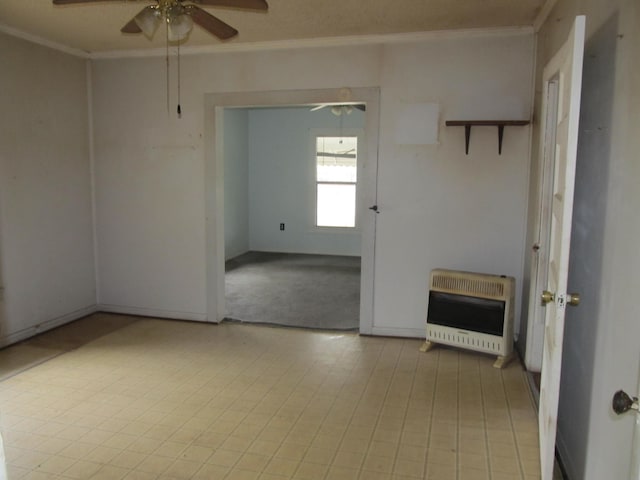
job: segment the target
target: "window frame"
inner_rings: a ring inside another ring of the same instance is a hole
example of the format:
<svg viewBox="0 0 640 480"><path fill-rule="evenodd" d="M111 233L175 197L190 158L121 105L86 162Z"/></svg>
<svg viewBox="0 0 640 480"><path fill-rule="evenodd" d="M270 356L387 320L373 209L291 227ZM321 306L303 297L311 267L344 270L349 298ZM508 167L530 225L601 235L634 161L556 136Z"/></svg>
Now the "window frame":
<svg viewBox="0 0 640 480"><path fill-rule="evenodd" d="M360 233L360 218L361 190L360 186L362 179L363 155L362 150L364 143L364 130L360 128L324 129L315 129L310 129L310 155L311 159L310 166L310 219L311 229L315 231L341 233ZM357 167L356 182L324 181L318 181L317 176L317 137L355 137L357 146L356 169ZM317 217L318 209L317 201L319 184L336 185L355 185L355 217L354 226L350 227L344 226L319 226Z"/></svg>

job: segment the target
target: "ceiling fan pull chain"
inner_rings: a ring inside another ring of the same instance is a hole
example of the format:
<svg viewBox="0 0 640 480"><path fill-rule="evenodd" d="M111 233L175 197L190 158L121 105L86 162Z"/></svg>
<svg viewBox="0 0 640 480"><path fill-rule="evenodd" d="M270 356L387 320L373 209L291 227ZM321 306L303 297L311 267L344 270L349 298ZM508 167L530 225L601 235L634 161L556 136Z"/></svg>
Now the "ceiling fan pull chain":
<svg viewBox="0 0 640 480"><path fill-rule="evenodd" d="M177 85L178 85L177 94L178 103L177 106L177 113L179 120L181 117L181 113L182 115L181 108L180 100L181 96L181 81L180 58L180 44L178 41L177 52L177 70L178 74Z"/></svg>
<svg viewBox="0 0 640 480"><path fill-rule="evenodd" d="M165 58L166 56L166 79L167 113L169 116L170 112L170 80L169 47L169 40L168 36L169 30L168 22L165 21L166 27L166 53Z"/></svg>

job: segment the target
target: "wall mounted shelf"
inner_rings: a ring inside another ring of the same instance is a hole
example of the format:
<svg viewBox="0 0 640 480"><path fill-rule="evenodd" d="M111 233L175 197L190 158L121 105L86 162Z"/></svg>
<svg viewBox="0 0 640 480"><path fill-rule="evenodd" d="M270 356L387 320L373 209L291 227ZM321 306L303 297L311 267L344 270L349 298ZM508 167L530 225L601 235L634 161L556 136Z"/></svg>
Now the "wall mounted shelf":
<svg viewBox="0 0 640 480"><path fill-rule="evenodd" d="M504 126L524 126L530 123L528 120L447 120L445 124L448 126L465 126L465 152L468 156L469 149L471 126L494 126L498 127L498 153L501 155L504 130Z"/></svg>

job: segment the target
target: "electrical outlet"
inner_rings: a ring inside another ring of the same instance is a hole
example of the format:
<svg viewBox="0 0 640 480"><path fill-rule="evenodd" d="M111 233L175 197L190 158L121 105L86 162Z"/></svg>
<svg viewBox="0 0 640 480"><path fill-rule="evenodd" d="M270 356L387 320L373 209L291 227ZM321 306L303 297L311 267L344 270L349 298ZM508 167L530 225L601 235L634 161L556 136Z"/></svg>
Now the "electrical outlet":
<svg viewBox="0 0 640 480"><path fill-rule="evenodd" d="M284 231L285 229L285 223L280 223L280 231Z"/></svg>

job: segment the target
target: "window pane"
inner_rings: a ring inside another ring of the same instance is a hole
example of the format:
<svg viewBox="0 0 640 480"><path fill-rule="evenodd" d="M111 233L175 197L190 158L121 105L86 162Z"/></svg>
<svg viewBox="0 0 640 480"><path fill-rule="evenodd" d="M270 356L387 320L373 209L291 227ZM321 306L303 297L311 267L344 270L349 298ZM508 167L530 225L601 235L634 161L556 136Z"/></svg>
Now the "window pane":
<svg viewBox="0 0 640 480"><path fill-rule="evenodd" d="M356 183L357 171L357 167L335 166L318 165L317 170L317 180L320 182L343 182Z"/></svg>
<svg viewBox="0 0 640 480"><path fill-rule="evenodd" d="M357 137L317 137L316 142L316 172L318 181L335 182L351 182L355 183L357 180Z"/></svg>
<svg viewBox="0 0 640 480"><path fill-rule="evenodd" d="M355 227L356 185L317 184L317 226L338 227Z"/></svg>

